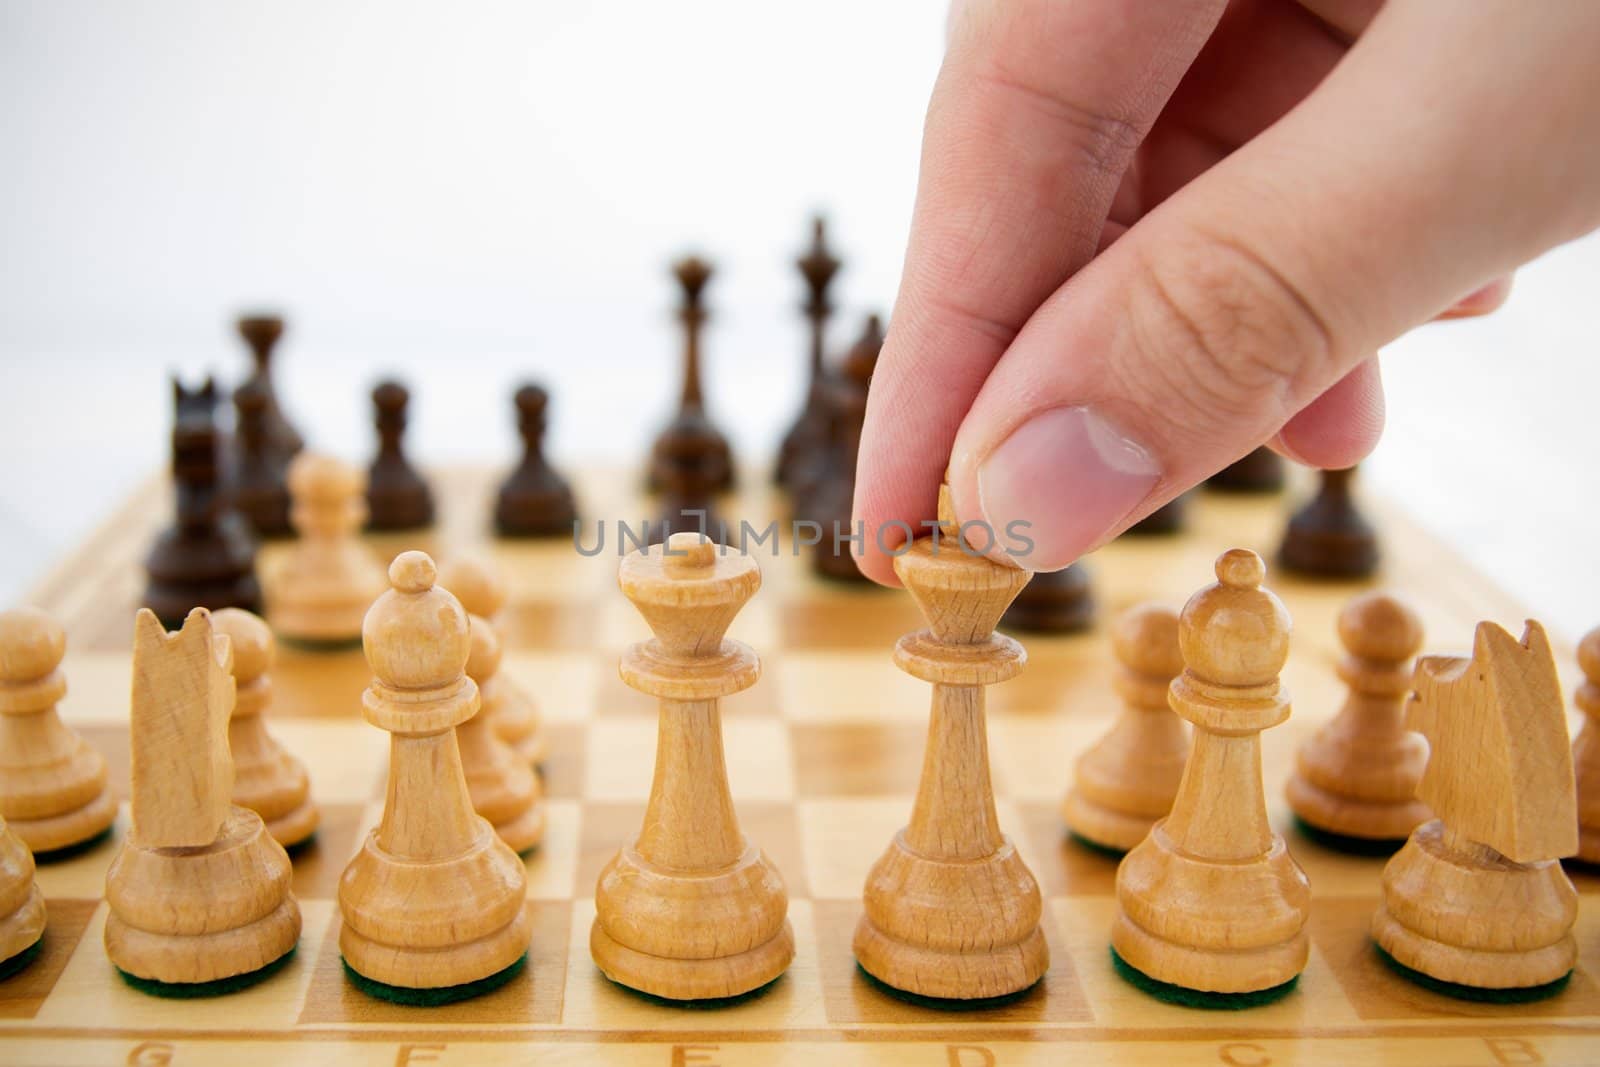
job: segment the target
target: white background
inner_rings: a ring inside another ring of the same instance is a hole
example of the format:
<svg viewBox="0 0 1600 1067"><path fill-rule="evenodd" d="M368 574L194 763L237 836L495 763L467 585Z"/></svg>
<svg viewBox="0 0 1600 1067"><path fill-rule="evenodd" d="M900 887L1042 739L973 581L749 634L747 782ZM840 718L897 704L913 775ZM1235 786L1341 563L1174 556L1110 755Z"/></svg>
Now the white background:
<svg viewBox="0 0 1600 1067"><path fill-rule="evenodd" d="M234 312L259 305L284 310L292 323L281 352L280 389L299 427L320 447L359 459L371 449L367 388L380 373L399 373L414 385L412 452L424 462L508 462L515 451L509 390L520 377L542 378L554 392L552 450L560 461L637 462L674 400L677 356L669 259L693 248L716 260L707 360L710 404L746 459L770 451L797 406L804 339L795 269L811 210L826 209L844 259L833 345L845 345L866 308L889 310L908 224L923 107L941 54L943 14L928 0L648 3L109 2L6 0L0 10L0 603L12 601L146 473L165 461L169 370L239 375L245 358L230 329ZM1571 638L1600 620L1600 576L1595 565L1600 240L1590 237L1524 270L1508 308L1488 320L1423 328L1385 353L1391 426L1366 478L1410 507Z"/></svg>

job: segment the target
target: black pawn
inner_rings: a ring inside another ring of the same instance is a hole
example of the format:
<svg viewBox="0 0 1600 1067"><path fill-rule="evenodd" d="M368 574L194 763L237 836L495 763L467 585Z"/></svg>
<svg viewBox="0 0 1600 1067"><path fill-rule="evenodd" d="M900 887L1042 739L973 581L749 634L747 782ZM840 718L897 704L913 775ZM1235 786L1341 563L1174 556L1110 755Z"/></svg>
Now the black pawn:
<svg viewBox="0 0 1600 1067"><path fill-rule="evenodd" d="M703 290L712 273L712 267L692 255L676 263L673 268L684 298L678 315L684 326L684 374L678 412L654 442L647 481L651 491L663 491L667 486L666 465L690 460L699 471L695 481L708 480L712 492L724 492L733 489L735 478L730 448L726 438L711 422L705 410L701 386L700 353L701 328L707 316L702 299Z"/></svg>
<svg viewBox="0 0 1600 1067"><path fill-rule="evenodd" d="M781 486L792 487L800 465L814 461L826 442L827 416L824 389L825 376L823 362L826 326L832 307L828 299L828 289L842 263L827 249L825 220L819 216L813 222L813 243L806 255L797 260L797 265L805 281L808 297L803 309L809 321L809 376L803 407L781 444L774 479Z"/></svg>
<svg viewBox="0 0 1600 1067"><path fill-rule="evenodd" d="M200 390L187 390L174 379L175 420L172 435L172 473L175 495L175 523L159 534L145 561L148 579L143 601L169 629L177 629L193 607L217 609L236 607L258 613L262 610L260 590L254 571L255 542L241 516L229 507L221 482L221 442L216 423L216 388L210 379Z"/></svg>
<svg viewBox="0 0 1600 1067"><path fill-rule="evenodd" d="M1181 532L1186 524L1187 494L1181 494L1127 529L1124 535L1137 537L1150 536L1168 536Z"/></svg>
<svg viewBox="0 0 1600 1067"><path fill-rule="evenodd" d="M433 497L427 483L409 463L403 451L402 442L407 420L408 390L398 382L384 381L374 388L372 394L379 445L377 454L369 468L367 496L369 511L368 527L380 531L413 530L431 525L434 515Z"/></svg>
<svg viewBox="0 0 1600 1067"><path fill-rule="evenodd" d="M271 446L286 456L293 456L304 447L303 439L289 422L278 401L271 373L272 354L285 329L282 317L270 315L247 315L239 318L236 325L239 334L251 351L254 368L244 384L259 387L266 397L265 430Z"/></svg>
<svg viewBox="0 0 1600 1067"><path fill-rule="evenodd" d="M1260 446L1207 479L1205 484L1208 489L1232 493L1259 494L1276 493L1285 486L1284 460L1267 446Z"/></svg>
<svg viewBox="0 0 1600 1067"><path fill-rule="evenodd" d="M1088 629L1093 623L1095 606L1088 573L1082 563L1075 563L1061 571L1036 573L1002 616L1002 627L1010 629L1041 634L1061 634L1078 632Z"/></svg>
<svg viewBox="0 0 1600 1067"><path fill-rule="evenodd" d="M832 579L861 582L868 581L858 567L858 548L846 538L854 532L852 524L855 475L871 377L885 339L880 319L874 314L868 318L862 334L825 387L826 423L826 460L813 489L801 503L807 516L820 524L823 536L812 557L816 573ZM874 531L862 531L864 537L876 536Z"/></svg>
<svg viewBox="0 0 1600 1067"><path fill-rule="evenodd" d="M495 514L496 528L503 537L553 537L571 534L578 515L570 486L546 461L543 450L548 394L538 385L523 385L514 395L519 432L524 444L523 458L498 490Z"/></svg>
<svg viewBox="0 0 1600 1067"><path fill-rule="evenodd" d="M1277 557L1285 569L1307 576L1347 579L1365 578L1376 572L1381 557L1376 531L1359 511L1352 493L1352 483L1356 468L1323 471L1317 495L1290 519Z"/></svg>
<svg viewBox="0 0 1600 1067"><path fill-rule="evenodd" d="M267 394L258 382L248 381L235 390L234 399L237 417L236 435L237 449L232 496L234 506L258 534L264 537L281 537L294 533L290 521L290 496L287 485L287 471L292 454L284 452L271 441L269 431Z"/></svg>

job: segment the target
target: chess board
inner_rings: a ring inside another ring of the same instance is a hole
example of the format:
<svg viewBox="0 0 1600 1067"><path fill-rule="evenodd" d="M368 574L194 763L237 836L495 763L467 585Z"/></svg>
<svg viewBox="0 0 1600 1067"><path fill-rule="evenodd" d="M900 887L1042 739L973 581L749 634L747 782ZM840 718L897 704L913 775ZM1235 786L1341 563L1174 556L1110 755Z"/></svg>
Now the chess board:
<svg viewBox="0 0 1600 1067"><path fill-rule="evenodd" d="M1143 599L1179 603L1211 578L1213 557L1236 544L1269 553L1290 501L1197 494L1183 536L1118 542L1091 559L1103 625L1082 637L1026 638L1028 669L989 692L991 756L1001 822L1040 881L1052 966L1040 986L1005 1006L958 1012L904 1003L870 984L852 962L851 939L867 869L909 814L921 757L930 690L890 663L894 639L923 624L904 593L827 584L811 576L808 559L759 550L764 586L731 629L761 654L762 681L724 703L727 761L741 824L787 879L798 952L790 971L761 995L716 1008L673 1006L622 990L598 974L587 948L599 867L639 826L651 778L656 727L653 704L617 679L618 652L648 632L617 589L614 529L602 554L586 559L569 543L494 542L487 530L493 475L485 470L435 470L441 526L423 535L374 538L380 551L490 549L514 587L500 624L508 669L538 698L550 734L548 838L526 863L536 919L528 968L510 984L483 998L440 1008L402 1007L363 996L340 973L335 888L344 863L381 812L388 738L358 715L367 670L361 653L281 649L269 719L277 736L307 762L324 820L315 844L294 865L305 930L293 963L261 985L230 997L185 1003L151 998L124 985L103 954L103 883L115 844L38 871L50 914L42 958L0 988L0 1063L13 1064L645 1064L679 1067L750 1064L925 1064L929 1067L1003 1067L1010 1064L1592 1064L1600 1062L1600 877L1578 869L1580 968L1559 998L1533 1005L1495 1006L1446 999L1399 980L1376 957L1366 936L1384 860L1331 853L1295 832L1281 798L1294 747L1337 709L1335 614L1356 585L1302 582L1268 571L1294 618L1294 648L1284 678L1295 702L1292 720L1264 735L1268 803L1313 886L1311 959L1296 991L1274 1005L1222 1014L1158 1003L1115 976L1108 955L1116 861L1066 839L1057 812L1075 758L1106 726L1116 708L1104 619ZM68 629L66 719L106 755L125 800L132 616L142 582L139 559L170 505L164 481L152 481L33 593ZM1392 506L1367 502L1386 542L1386 584L1411 596L1424 617L1431 651L1466 651L1475 621L1490 617L1518 631L1525 612ZM649 513L628 474L589 470L575 480L586 515L639 521ZM781 504L754 473L726 514L763 526ZM1570 644L1555 634L1566 692L1576 680Z"/></svg>

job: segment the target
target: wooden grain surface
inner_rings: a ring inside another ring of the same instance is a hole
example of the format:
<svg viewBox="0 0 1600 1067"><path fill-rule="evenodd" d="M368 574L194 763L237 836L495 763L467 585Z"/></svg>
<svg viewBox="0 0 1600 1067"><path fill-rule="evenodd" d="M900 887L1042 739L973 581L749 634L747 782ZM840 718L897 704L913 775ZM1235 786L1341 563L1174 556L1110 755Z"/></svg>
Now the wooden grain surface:
<svg viewBox="0 0 1600 1067"><path fill-rule="evenodd" d="M763 587L729 630L763 657L762 681L723 702L729 780L743 829L770 854L789 887L797 959L763 995L716 1009L687 1009L641 998L605 981L587 954L596 874L643 819L657 735L654 702L617 679L617 657L644 625L617 589L613 520L649 515L627 475L591 470L574 479L585 515L607 518L606 552L584 559L569 544L497 544L487 535L494 474L483 470L434 471L442 525L421 537L371 539L384 555L417 546L440 556L487 547L512 582L512 599L499 619L506 671L539 700L550 739L547 838L526 864L534 932L528 971L494 995L440 1009L405 1008L369 999L348 986L338 962L335 891L342 866L380 814L388 737L360 721L359 694L370 678L360 652L281 651L270 714L275 735L306 762L324 819L313 848L296 858L295 885L306 923L294 962L261 986L222 1000L182 1003L151 999L124 986L105 959L103 882L113 845L39 871L51 914L43 959L0 989L0 1062L8 1064L565 1063L921 1065L953 1067L1017 1064L1587 1064L1600 1061L1600 876L1577 869L1579 969L1566 993L1543 1004L1503 1007L1446 1000L1397 979L1375 959L1367 936L1383 861L1329 853L1296 832L1281 796L1295 745L1338 710L1336 612L1358 585L1305 583L1267 574L1295 621L1285 680L1294 716L1262 737L1270 817L1311 880L1311 959L1297 991L1280 1003L1241 1013L1207 1013L1158 1003L1119 980L1107 959L1116 863L1065 840L1058 813L1073 762L1118 711L1105 619L1148 598L1176 605L1211 578L1214 556L1232 545L1271 551L1289 501L1199 497L1181 538L1113 544L1090 561L1103 613L1095 632L1074 638L1024 638L1031 660L1021 677L990 689L990 743L1000 819L1040 881L1052 966L1037 989L1005 1007L954 1013L894 1000L860 975L849 952L867 868L911 811L928 712L927 688L892 665L893 641L923 624L906 594L819 584L801 559L760 549ZM69 632L63 717L109 758L113 787L126 800L132 611L140 589L139 559L167 503L165 485L154 479L33 592L33 602L57 615ZM1431 652L1465 652L1481 618L1518 630L1526 613L1392 508L1370 502L1389 551L1382 580L1417 603ZM754 473L726 513L763 527L778 507ZM1553 634L1565 692L1579 680L1568 635Z"/></svg>

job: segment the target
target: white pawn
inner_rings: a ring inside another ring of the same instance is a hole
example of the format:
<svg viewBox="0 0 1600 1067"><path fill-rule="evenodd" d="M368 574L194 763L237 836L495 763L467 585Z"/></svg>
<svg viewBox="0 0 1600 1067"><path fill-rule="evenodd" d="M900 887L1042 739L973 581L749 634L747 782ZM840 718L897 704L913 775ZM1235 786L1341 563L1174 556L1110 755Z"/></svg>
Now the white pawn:
<svg viewBox="0 0 1600 1067"><path fill-rule="evenodd" d="M500 672L488 685L480 685L482 706L479 717L492 724L495 733L530 765L542 765L549 751L541 717L534 699L509 675ZM494 622L507 601L507 587L504 577L488 558L467 555L455 558L441 568L440 583L455 595L469 614Z"/></svg>
<svg viewBox="0 0 1600 1067"><path fill-rule="evenodd" d="M302 451L289 466L288 480L292 501L291 521L300 537L279 569L268 576L265 589L268 619L279 636L307 643L344 643L360 639L365 612L386 587L382 565L358 537L366 517L365 476L357 467L328 456Z"/></svg>
<svg viewBox="0 0 1600 1067"><path fill-rule="evenodd" d="M498 836L517 853L525 853L537 846L543 838L546 820L542 786L537 770L518 756L496 733L482 706L477 714L455 728L473 808L493 826ZM502 651L492 625L479 616L470 616L471 649L465 673L478 685L480 694L495 687Z"/></svg>

